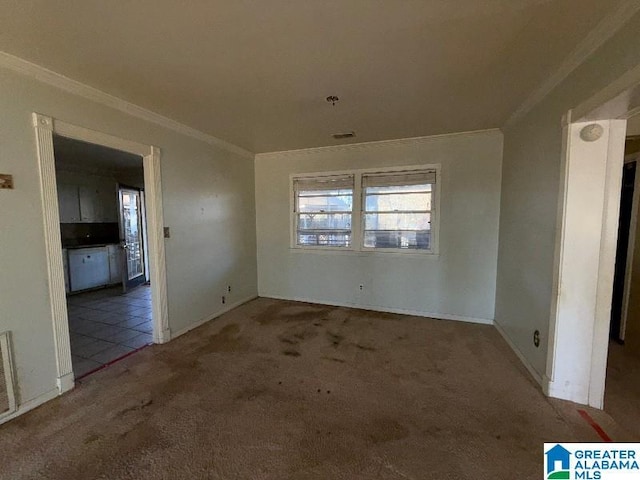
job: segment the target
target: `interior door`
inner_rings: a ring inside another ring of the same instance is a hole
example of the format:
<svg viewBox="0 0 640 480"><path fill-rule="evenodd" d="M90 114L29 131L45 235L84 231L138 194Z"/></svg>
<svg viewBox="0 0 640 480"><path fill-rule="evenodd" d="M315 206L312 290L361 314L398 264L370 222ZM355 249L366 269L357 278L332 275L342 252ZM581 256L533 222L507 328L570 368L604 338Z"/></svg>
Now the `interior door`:
<svg viewBox="0 0 640 480"><path fill-rule="evenodd" d="M126 187L119 187L120 211L121 248L123 249L122 261L123 265L122 271L123 277L123 292L145 282L145 272L143 242L142 214L141 193L138 189Z"/></svg>

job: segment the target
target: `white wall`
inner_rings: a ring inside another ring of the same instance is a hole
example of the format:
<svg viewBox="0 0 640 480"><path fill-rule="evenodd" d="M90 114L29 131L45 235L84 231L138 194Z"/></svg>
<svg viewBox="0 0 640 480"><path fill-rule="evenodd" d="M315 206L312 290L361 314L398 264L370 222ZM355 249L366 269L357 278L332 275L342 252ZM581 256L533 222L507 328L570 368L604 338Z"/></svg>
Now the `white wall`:
<svg viewBox="0 0 640 480"><path fill-rule="evenodd" d="M502 148L502 133L495 130L482 132L406 140L256 155L256 194L259 288L260 295L327 303L409 311L426 315L493 321L494 313ZM440 256L427 256L383 253L321 252L290 248L290 205L289 178L292 174L407 165L441 164ZM363 293L357 287L364 284Z"/></svg>
<svg viewBox="0 0 640 480"><path fill-rule="evenodd" d="M526 115L504 129L504 149L496 305L496 322L539 380L546 375L553 377L553 371L547 372L547 353L551 307L554 302L552 287L559 271L554 266L554 249L556 238L557 215L562 149L562 116L630 70L640 65L640 14L635 14L624 27L577 68L540 103ZM533 333L537 328L542 334L540 348L533 345ZM558 362L572 362L571 358L557 358ZM592 345L585 345L584 349L590 349Z"/></svg>
<svg viewBox="0 0 640 480"><path fill-rule="evenodd" d="M256 295L255 222L253 160L73 95L7 70L0 70L0 172L14 175L15 190L0 190L0 266L0 331L12 331L20 399L22 404L38 399L56 389L56 375L52 320L47 288L43 219L34 130L31 124L31 113L35 111L70 123L142 143L160 146L164 217L164 224L171 228L171 238L165 240L168 287L169 324L172 333L182 331L200 321L212 318L223 308L220 299L228 283L233 287L230 303Z"/></svg>

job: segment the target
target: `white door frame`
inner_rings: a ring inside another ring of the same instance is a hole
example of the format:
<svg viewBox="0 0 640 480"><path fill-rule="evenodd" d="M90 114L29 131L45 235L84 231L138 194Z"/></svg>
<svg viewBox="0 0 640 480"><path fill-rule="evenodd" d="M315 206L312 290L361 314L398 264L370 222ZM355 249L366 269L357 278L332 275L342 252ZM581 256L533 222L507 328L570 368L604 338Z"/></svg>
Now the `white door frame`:
<svg viewBox="0 0 640 480"><path fill-rule="evenodd" d="M619 210L626 129L626 119L640 112L640 67L630 71L598 93L569 112L563 120L563 147L554 268L554 280L549 331L547 367L543 387L548 395L600 408L604 405L610 317L618 233ZM589 138L588 131L595 123L601 127L601 135Z"/></svg>
<svg viewBox="0 0 640 480"><path fill-rule="evenodd" d="M32 118L36 136L38 162L41 187L41 197L44 216L44 226L50 306L53 323L57 371L57 384L60 394L74 388L74 379L72 367L62 254L53 140L54 134L73 139L100 145L142 156L143 161L145 188L145 204L147 213L153 320L153 343L164 343L170 340L168 321L166 268L163 227L162 192L160 166L160 151L157 147L141 144L77 126L34 112Z"/></svg>

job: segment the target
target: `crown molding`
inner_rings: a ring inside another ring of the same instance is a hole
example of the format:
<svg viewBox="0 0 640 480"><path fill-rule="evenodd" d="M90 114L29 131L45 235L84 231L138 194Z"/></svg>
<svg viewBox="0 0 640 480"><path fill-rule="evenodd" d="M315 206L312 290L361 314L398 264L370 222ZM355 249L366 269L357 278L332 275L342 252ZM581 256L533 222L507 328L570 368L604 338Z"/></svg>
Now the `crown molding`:
<svg viewBox="0 0 640 480"><path fill-rule="evenodd" d="M129 115L163 127L233 153L251 159L255 158L253 153L240 147L210 135L154 112L82 83L43 67L4 52L0 52L0 66L17 73L24 75L51 86L94 102L114 109Z"/></svg>
<svg viewBox="0 0 640 480"><path fill-rule="evenodd" d="M512 114L505 123L504 127L508 127L527 114L548 95L592 54L619 31L640 9L640 2L636 0L622 0L618 7L603 18L575 48L565 59L558 69L543 82Z"/></svg>
<svg viewBox="0 0 640 480"><path fill-rule="evenodd" d="M264 158L317 153L336 151L365 149L370 148L379 148L387 146L391 146L411 144L426 142L453 137L482 135L493 134L502 134L501 130L497 128L488 129L462 132L458 132L426 136L376 141L355 143L340 145L334 145L301 149L259 153L255 154L256 160Z"/></svg>

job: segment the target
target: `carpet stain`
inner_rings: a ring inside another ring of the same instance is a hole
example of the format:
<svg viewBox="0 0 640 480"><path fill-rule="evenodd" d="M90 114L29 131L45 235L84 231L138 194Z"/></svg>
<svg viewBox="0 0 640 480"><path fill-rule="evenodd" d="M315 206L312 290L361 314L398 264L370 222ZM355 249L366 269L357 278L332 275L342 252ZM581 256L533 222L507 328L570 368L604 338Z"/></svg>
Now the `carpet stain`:
<svg viewBox="0 0 640 480"><path fill-rule="evenodd" d="M269 391L265 388L246 388L237 393L234 397L235 400L253 401L259 397L264 395Z"/></svg>
<svg viewBox="0 0 640 480"><path fill-rule="evenodd" d="M328 360L339 363L346 363L346 360L339 358L335 357L323 356L322 359Z"/></svg>
<svg viewBox="0 0 640 480"><path fill-rule="evenodd" d="M136 412L141 410L151 405L152 405L153 401L152 399L144 399L139 402L139 403L132 406L126 408L120 411L115 415L118 416L123 416L131 412Z"/></svg>
<svg viewBox="0 0 640 480"><path fill-rule="evenodd" d="M326 335L331 344L332 345L337 348L342 342L345 338L341 335L327 330Z"/></svg>
<svg viewBox="0 0 640 480"><path fill-rule="evenodd" d="M352 345L361 350L374 352L374 351L378 350L376 348L358 343L353 343Z"/></svg>
<svg viewBox="0 0 640 480"><path fill-rule="evenodd" d="M408 429L393 418L377 418L366 425L365 429L368 439L375 444L399 440L407 437L409 433Z"/></svg>
<svg viewBox="0 0 640 480"><path fill-rule="evenodd" d="M291 345L297 345L302 342L309 340L318 336L318 330L309 325L300 325L302 326L297 326L291 329L289 329L282 334L277 337L283 343Z"/></svg>
<svg viewBox="0 0 640 480"><path fill-rule="evenodd" d="M316 305L285 301L269 306L255 316L254 319L261 325L275 325L283 323L296 322L317 322L318 317L324 317L330 313L331 309L325 306L320 306Z"/></svg>
<svg viewBox="0 0 640 480"><path fill-rule="evenodd" d="M198 355L204 355L209 353L228 352L246 352L252 349L252 345L247 339L240 335L240 327L234 323L226 325L217 333L208 338L204 344L195 349Z"/></svg>
<svg viewBox="0 0 640 480"><path fill-rule="evenodd" d="M289 350L283 350L281 353L286 356L298 357L301 356L301 353L295 350L287 349Z"/></svg>

